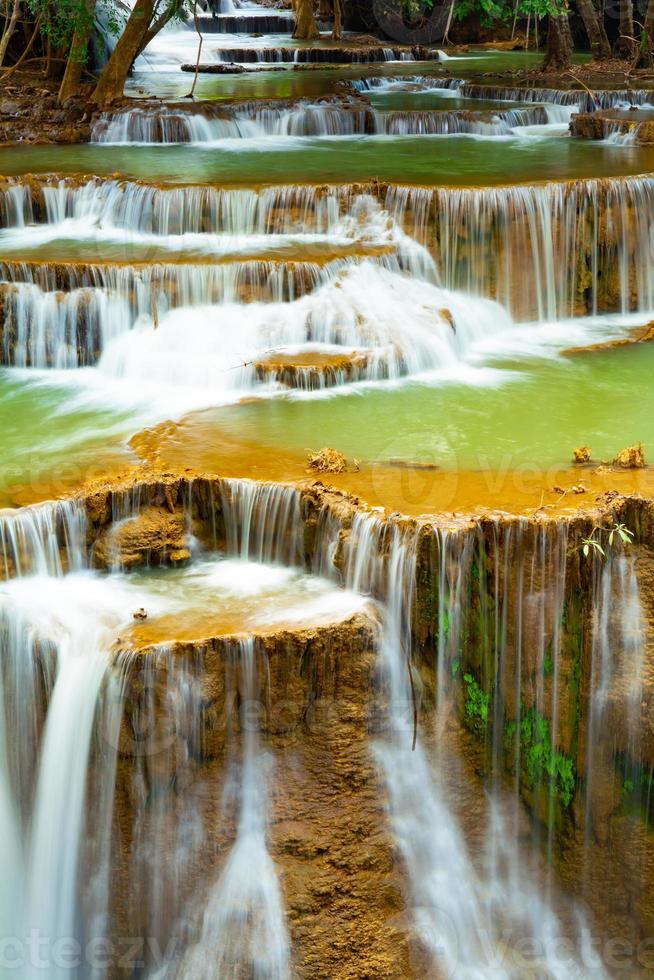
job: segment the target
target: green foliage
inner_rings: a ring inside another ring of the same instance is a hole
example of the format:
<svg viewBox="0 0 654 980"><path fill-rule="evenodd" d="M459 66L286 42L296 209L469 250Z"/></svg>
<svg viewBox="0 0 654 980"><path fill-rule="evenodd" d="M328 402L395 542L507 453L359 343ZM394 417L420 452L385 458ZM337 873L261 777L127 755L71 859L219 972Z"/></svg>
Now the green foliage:
<svg viewBox="0 0 654 980"><path fill-rule="evenodd" d="M462 20L470 16L478 16L481 26L488 27L497 21L504 22L513 19L516 14L520 17L530 17L540 19L551 13L562 13L567 12L567 4L559 0L519 0L518 5L508 0L459 0L455 4L453 14L454 19Z"/></svg>
<svg viewBox="0 0 654 980"><path fill-rule="evenodd" d="M630 544L633 537L633 532L627 528L623 523L615 523L609 534L608 541L609 547L613 546L614 536L617 534L624 545Z"/></svg>
<svg viewBox="0 0 654 980"><path fill-rule="evenodd" d="M553 673L554 667L553 661L549 647L544 651L543 664L543 673L545 676L549 676Z"/></svg>
<svg viewBox="0 0 654 980"><path fill-rule="evenodd" d="M511 14L511 9L509 5L501 0L460 0L455 4L453 12L453 19L462 20L472 15L478 15L481 25L486 27L491 26L493 22L500 20L506 20Z"/></svg>
<svg viewBox="0 0 654 980"><path fill-rule="evenodd" d="M89 11L85 0L59 0L55 5L48 0L27 0L27 5L34 20L40 19L40 33L45 37L57 48L67 45L70 41L75 30L93 22L93 16Z"/></svg>
<svg viewBox="0 0 654 980"><path fill-rule="evenodd" d="M86 44L77 50L70 47L74 34L93 27L96 19L87 0L57 0L56 4L48 0L26 0L32 19L40 21L40 33L49 40L54 48L66 50L71 60L85 62L87 58ZM114 37L118 37L122 31L128 15L112 0L97 0L95 15L100 15L107 31ZM153 17L153 22L165 14L169 16L170 20L182 19L186 11L192 7L192 0L158 0Z"/></svg>
<svg viewBox="0 0 654 980"><path fill-rule="evenodd" d="M612 548L617 538L626 546L632 541L634 534L624 524L616 522L610 530L607 539L607 544L604 548L601 543L602 528L595 528L589 537L582 539L580 547L584 556L589 557L591 551L603 557L607 557L605 547Z"/></svg>
<svg viewBox="0 0 654 980"><path fill-rule="evenodd" d="M576 776L573 760L565 754L553 750L551 741L549 721L534 708L530 708L521 718L519 730L521 762L528 785L535 789L546 783L553 787L563 808L567 808L571 803L574 795ZM509 722L505 729L506 746L510 749L519 729L515 722Z"/></svg>
<svg viewBox="0 0 654 980"><path fill-rule="evenodd" d="M465 714L472 728L480 732L485 731L489 716L490 694L484 692L474 677L471 674L467 673L463 675L465 687Z"/></svg>
<svg viewBox="0 0 654 980"><path fill-rule="evenodd" d="M400 0L403 17L410 22L416 22L433 8L433 0Z"/></svg>

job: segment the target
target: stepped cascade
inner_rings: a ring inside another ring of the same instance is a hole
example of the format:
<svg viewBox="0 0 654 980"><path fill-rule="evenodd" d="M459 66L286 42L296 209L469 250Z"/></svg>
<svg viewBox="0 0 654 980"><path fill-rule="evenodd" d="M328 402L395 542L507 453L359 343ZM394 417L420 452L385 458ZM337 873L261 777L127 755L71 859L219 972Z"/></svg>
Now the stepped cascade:
<svg viewBox="0 0 654 980"><path fill-rule="evenodd" d="M316 978L610 980L651 974L654 735L654 481L648 461L653 439L654 161L647 138L654 95L645 68L587 86L585 55L567 73L537 75L540 55L506 37L496 46L447 43L416 20L363 30L350 6L320 4L313 39L304 39L303 10L226 0L185 8L143 37L120 97L87 101L88 78L119 55L139 6L129 0L117 19L98 12L78 92L61 106L72 128L39 146L8 138L0 147L0 412L5 448L0 470L0 976L35 980L312 980Z"/></svg>

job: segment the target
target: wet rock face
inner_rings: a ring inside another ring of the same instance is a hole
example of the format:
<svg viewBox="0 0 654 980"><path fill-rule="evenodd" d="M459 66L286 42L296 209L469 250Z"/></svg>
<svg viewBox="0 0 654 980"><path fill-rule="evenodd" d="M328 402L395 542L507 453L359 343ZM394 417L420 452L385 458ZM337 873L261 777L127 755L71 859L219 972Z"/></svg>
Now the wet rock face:
<svg viewBox="0 0 654 980"><path fill-rule="evenodd" d="M172 514L161 508L148 507L134 516L104 528L94 543L92 554L92 560L95 567L102 568L120 567L128 570L138 566L158 564L179 564L190 560L189 540L183 514Z"/></svg>
<svg viewBox="0 0 654 980"><path fill-rule="evenodd" d="M633 111L627 110L611 110L580 113L572 117L570 125L571 136L596 140L611 138L634 144L649 144L654 143L654 114L645 110L638 110L634 108Z"/></svg>
<svg viewBox="0 0 654 980"><path fill-rule="evenodd" d="M493 773L508 774L507 788L517 780L522 797L534 817L534 831L552 839L555 864L569 890L584 897L596 917L594 927L608 936L623 935L631 941L652 933L652 863L647 856L654 843L651 828L651 775L654 765L654 633L654 554L651 549L651 506L643 501L617 510L612 521L624 521L642 543L609 545L609 523L601 538L606 553L583 549L583 542L597 532L597 524L525 526L509 521L478 528L472 541L454 541L446 553L425 533L418 559L417 621L421 624L424 655L420 671L421 698L426 707L436 698L433 664L434 648L444 659L444 708L479 741L478 770L490 778ZM637 853L629 856L630 874L621 873L633 834Z"/></svg>
<svg viewBox="0 0 654 980"><path fill-rule="evenodd" d="M121 655L127 673L119 751L116 816L122 834L114 856L114 879L126 885L115 889L114 931L130 928L129 935L177 935L174 910L186 904L195 918L202 918L207 893L223 865L235 835L235 814L220 809L242 751L248 725L257 726L272 769L268 842L280 876L293 951L295 977L412 977L405 932L398 924L404 905L402 876L396 866L383 803L384 796L370 751L368 707L376 686L376 621L362 613L341 624L317 629L281 630L258 638L255 645L257 689L254 700L246 698L231 638ZM181 868L164 861L149 864L147 839L172 846L180 824L192 819L200 839L205 833L210 844L193 851ZM120 894L135 894L136 900L123 906Z"/></svg>

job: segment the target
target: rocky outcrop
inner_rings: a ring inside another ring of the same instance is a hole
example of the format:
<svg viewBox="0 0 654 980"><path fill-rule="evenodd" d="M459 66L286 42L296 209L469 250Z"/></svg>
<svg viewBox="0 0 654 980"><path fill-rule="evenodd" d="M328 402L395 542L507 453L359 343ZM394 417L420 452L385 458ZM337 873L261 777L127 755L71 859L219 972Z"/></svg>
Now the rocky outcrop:
<svg viewBox="0 0 654 980"><path fill-rule="evenodd" d="M163 508L154 506L144 508L132 515L104 526L96 538L91 553L91 560L94 567L108 569L116 567L128 570L138 566L165 564L177 565L191 559L188 531L183 513L171 513Z"/></svg>
<svg viewBox="0 0 654 980"><path fill-rule="evenodd" d="M618 142L638 144L647 144L654 143L654 117L651 112L634 109L633 111L627 110L611 110L577 114L572 117L570 125L571 136L595 140L605 140L611 138Z"/></svg>
<svg viewBox="0 0 654 980"><path fill-rule="evenodd" d="M324 354L314 352L306 354L271 355L254 363L255 376L260 382L278 384L292 389L311 390L318 390L360 380L366 377L372 358L365 352L357 352L350 354Z"/></svg>
<svg viewBox="0 0 654 980"><path fill-rule="evenodd" d="M168 894L170 908L187 903L192 915L201 920L208 891L216 879L234 837L233 815L229 809L218 820L216 809L231 775L230 760L238 758L245 724L256 722L275 779L269 818L269 848L282 883L294 955L294 975L363 978L373 976L412 977L405 930L398 925L404 905L402 875L395 863L377 772L369 750L370 703L375 687L375 621L361 614L343 623L320 629L281 630L255 639L258 686L256 704L243 702L236 647L230 637L117 655L125 665L125 702L120 740L116 806L122 833L114 861L114 935L175 935L177 924L161 916L152 902ZM141 880L137 833L148 827L161 840L172 839L185 802L191 802L194 823L208 829L212 847L191 855L181 868L164 861ZM175 712L169 695L182 680L191 697L185 710ZM124 907L119 896L133 894L135 901ZM165 821L153 830L152 821Z"/></svg>
<svg viewBox="0 0 654 980"><path fill-rule="evenodd" d="M553 862L570 889L595 900L601 928L624 928L629 938L652 929L649 809L651 772L654 768L654 571L654 506L644 498L609 496L593 508L557 519L489 515L478 518L409 519L370 510L356 498L313 481L293 488L236 481L163 476L117 488L100 488L84 497L89 554L105 566L122 560L127 566L187 558L189 535L209 545L234 548L234 522L247 521L249 540L261 554L344 577L353 560L372 563L369 587L381 600L408 583L390 579L392 541L404 534L415 555L412 674L420 730L431 731L436 715L452 731L465 728L478 779L506 779L507 790L517 786L536 828L548 839ZM376 953L388 976L412 976L407 949L392 923L403 921L400 881L379 809L383 798L370 765L370 738L384 720L384 696L377 684L374 653L376 624L356 618L335 628L284 630L258 636L259 718L279 776L270 835L274 856L284 870L283 885L303 975L312 976L326 957L335 972L344 955L353 977L363 944L385 922L383 935L396 937ZM206 638L149 649L138 642L137 628L116 644L128 692L120 751L121 874L127 875L135 808L145 822L156 818L155 799L166 799L166 820L175 821L196 778L198 795L189 796L207 821L216 821L216 796L201 787L222 785L226 755L226 712L239 699L237 676L229 666L231 636ZM171 723L170 677L175 690L197 691L192 737ZM149 728L137 720L148 705L156 737L168 748L152 761L135 733ZM629 839L638 841L637 871L619 881L616 851L629 861ZM114 914L142 923L152 900L145 896L131 909L116 907ZM188 894L207 878L200 855L189 863ZM228 819L217 832L217 868L235 829ZM329 946L330 927L339 929L338 952ZM374 533L361 537L362 516L374 524ZM633 582L639 583L639 613L633 607ZM633 684L638 657L642 661L637 692ZM610 643L611 662L604 665L604 640ZM52 522L54 532L65 536L66 525Z"/></svg>

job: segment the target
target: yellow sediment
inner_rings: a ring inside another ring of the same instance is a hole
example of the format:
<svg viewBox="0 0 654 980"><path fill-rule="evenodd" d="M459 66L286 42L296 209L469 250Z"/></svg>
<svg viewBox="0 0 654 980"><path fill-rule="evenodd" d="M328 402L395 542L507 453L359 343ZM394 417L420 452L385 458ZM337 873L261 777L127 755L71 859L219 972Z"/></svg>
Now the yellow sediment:
<svg viewBox="0 0 654 980"><path fill-rule="evenodd" d="M4 261L10 263L24 263L52 266L71 266L76 268L126 266L145 266L153 264L202 265L225 265L237 262L255 261L290 264L323 264L345 258L373 258L391 254L396 250L393 244L364 242L353 240L351 244L307 241L300 246L293 242L272 247L235 247L227 253L218 255L201 249L176 250L164 248L148 242L140 243L137 238L134 242L88 243L81 246L66 242L52 243L24 250L19 246L14 250L5 251Z"/></svg>
<svg viewBox="0 0 654 980"><path fill-rule="evenodd" d="M562 514L591 507L607 492L654 496L654 468L623 470L603 465L582 467L572 465L547 468L532 466L478 470L451 470L425 467L422 462L397 464L359 462L359 471L324 475L322 482L357 496L370 505L414 516L434 514L474 514L497 510L518 514ZM306 455L250 442L236 442L227 437L212 412L198 412L176 423L168 422L139 434L131 441L135 452L156 472L177 474L181 476L204 475L306 485L317 480L307 465Z"/></svg>

